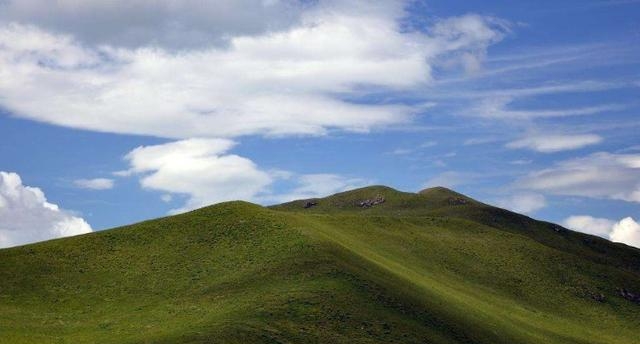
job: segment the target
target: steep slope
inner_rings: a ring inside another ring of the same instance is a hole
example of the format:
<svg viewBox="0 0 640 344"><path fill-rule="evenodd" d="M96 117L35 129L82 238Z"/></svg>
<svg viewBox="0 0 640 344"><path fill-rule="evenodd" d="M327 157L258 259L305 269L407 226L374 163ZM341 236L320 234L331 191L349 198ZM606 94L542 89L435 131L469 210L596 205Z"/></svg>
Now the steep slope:
<svg viewBox="0 0 640 344"><path fill-rule="evenodd" d="M429 189L417 194L404 193L385 187L369 187L331 196L324 199L298 201L268 208L241 202L225 203L174 216L107 231L0 251L0 343L467 343L636 343L640 316L640 305L622 296L619 290L640 291L640 250L594 238L488 206L446 189Z"/></svg>

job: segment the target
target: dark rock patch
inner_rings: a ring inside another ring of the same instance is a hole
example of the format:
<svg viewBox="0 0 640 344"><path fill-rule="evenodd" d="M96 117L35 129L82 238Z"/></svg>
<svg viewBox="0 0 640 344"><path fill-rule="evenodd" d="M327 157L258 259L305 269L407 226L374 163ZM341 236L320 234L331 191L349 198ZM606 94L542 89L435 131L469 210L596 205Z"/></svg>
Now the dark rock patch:
<svg viewBox="0 0 640 344"><path fill-rule="evenodd" d="M635 303L640 304L640 294L630 291L624 288L620 288L618 291L619 291L620 296L627 300Z"/></svg>
<svg viewBox="0 0 640 344"><path fill-rule="evenodd" d="M304 209L307 209L318 205L318 202L310 201L306 201L304 204Z"/></svg>
<svg viewBox="0 0 640 344"><path fill-rule="evenodd" d="M454 198L449 198L448 201L449 205L465 205L469 203L469 200L459 197L452 197Z"/></svg>
<svg viewBox="0 0 640 344"><path fill-rule="evenodd" d="M592 300L599 302L605 302L606 298L604 294L600 293L592 293L589 295Z"/></svg>
<svg viewBox="0 0 640 344"><path fill-rule="evenodd" d="M380 196L373 199L367 199L362 201L358 203L359 207L364 208L368 208L381 204L385 202L385 198Z"/></svg>

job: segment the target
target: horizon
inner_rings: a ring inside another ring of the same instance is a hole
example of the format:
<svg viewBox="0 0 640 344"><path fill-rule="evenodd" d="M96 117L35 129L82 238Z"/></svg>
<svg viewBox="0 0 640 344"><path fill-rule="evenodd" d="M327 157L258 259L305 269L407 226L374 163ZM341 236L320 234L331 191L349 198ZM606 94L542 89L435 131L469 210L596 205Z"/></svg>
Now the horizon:
<svg viewBox="0 0 640 344"><path fill-rule="evenodd" d="M640 102L640 1L572 0L559 4L549 0L516 4L501 0L471 3L464 1L341 0L154 1L147 0L67 2L0 0L0 248L103 230L236 199L267 206L302 199L319 198L365 186L382 185L410 193L440 185L477 200L578 231L640 248Z"/></svg>

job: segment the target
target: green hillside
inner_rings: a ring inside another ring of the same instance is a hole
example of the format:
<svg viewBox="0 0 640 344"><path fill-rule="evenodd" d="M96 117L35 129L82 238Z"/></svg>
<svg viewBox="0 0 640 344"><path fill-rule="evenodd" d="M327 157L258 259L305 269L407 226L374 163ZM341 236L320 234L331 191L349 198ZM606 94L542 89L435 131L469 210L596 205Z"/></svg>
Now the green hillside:
<svg viewBox="0 0 640 344"><path fill-rule="evenodd" d="M640 251L489 206L443 188L429 189L416 194L400 192L386 187L369 187L315 200L298 201L267 208L243 202L229 202L178 215L96 233L15 248L0 250L0 343L434 343L639 343L640 305L629 293L640 294Z"/></svg>

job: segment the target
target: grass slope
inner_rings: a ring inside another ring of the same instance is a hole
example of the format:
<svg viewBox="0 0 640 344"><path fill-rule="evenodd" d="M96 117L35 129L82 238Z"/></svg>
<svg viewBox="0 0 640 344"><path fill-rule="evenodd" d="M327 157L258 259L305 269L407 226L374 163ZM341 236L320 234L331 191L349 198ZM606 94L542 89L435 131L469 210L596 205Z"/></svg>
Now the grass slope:
<svg viewBox="0 0 640 344"><path fill-rule="evenodd" d="M187 213L93 234L0 250L0 343L456 343L637 343L640 323L640 306L619 296L618 288L640 291L640 250L578 233L489 206L443 188L429 189L417 194L400 192L386 187L368 187L317 200L318 205L304 210L302 200L268 208L242 202L224 203ZM385 202L370 208L359 208L360 201L384 196Z"/></svg>

